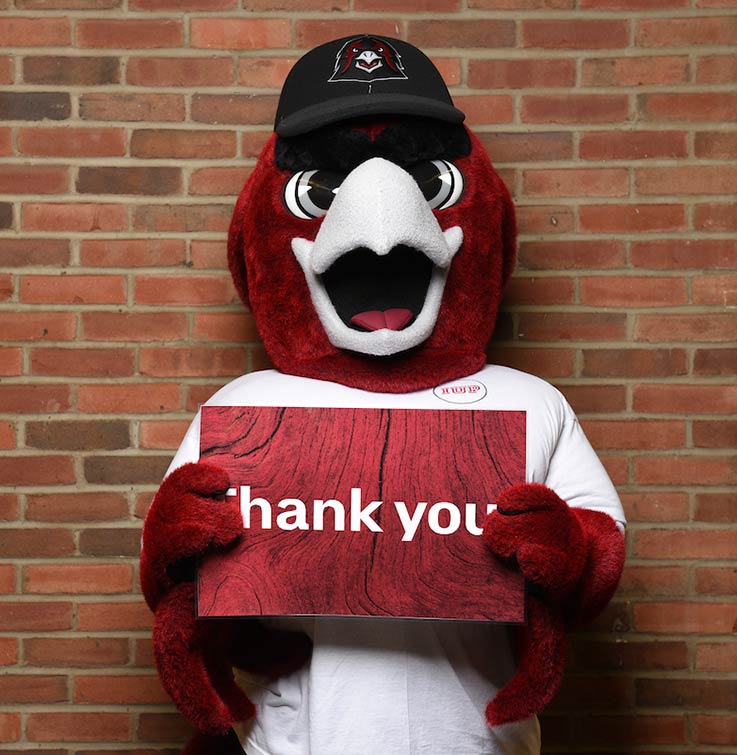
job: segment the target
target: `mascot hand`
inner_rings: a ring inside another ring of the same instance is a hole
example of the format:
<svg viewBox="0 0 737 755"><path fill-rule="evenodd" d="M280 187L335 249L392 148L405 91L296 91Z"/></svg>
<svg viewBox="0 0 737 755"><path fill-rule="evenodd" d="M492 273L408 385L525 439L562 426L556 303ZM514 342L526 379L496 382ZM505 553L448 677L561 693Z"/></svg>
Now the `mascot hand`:
<svg viewBox="0 0 737 755"><path fill-rule="evenodd" d="M570 507L552 490L541 484L523 483L503 491L497 502L497 510L488 516L484 529L484 536L492 551L501 558L515 560L526 579L543 589L546 601L561 606L569 624L585 623L595 617L609 601L617 586L624 562L624 540L613 519L606 514L588 509Z"/></svg>
<svg viewBox="0 0 737 755"><path fill-rule="evenodd" d="M212 549L228 546L243 533L243 523L238 504L223 499L230 483L227 475L221 468L205 463L199 462L186 464L172 472L160 486L147 515L143 531L143 547L141 557L141 586L150 609L155 610L162 597L176 584L194 579L194 558Z"/></svg>

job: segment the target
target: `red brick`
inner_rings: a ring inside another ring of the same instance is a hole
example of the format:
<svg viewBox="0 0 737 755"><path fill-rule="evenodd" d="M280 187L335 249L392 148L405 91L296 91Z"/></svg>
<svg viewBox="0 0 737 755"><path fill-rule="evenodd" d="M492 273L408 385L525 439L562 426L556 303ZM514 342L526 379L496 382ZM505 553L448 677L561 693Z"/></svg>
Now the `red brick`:
<svg viewBox="0 0 737 755"><path fill-rule="evenodd" d="M186 421L165 421L145 420L140 423L140 440L139 444L141 448L153 449L176 450L179 446L185 433L190 423Z"/></svg>
<svg viewBox="0 0 737 755"><path fill-rule="evenodd" d="M74 684L74 703L110 704L115 705L148 705L168 703L170 698L162 688L157 676L152 674L142 675L127 674L123 675L106 674L90 676L77 675Z"/></svg>
<svg viewBox="0 0 737 755"><path fill-rule="evenodd" d="M151 87L187 87L228 86L233 84L234 75L232 59L225 57L142 57L130 57L126 69L126 79L129 85Z"/></svg>
<svg viewBox="0 0 737 755"><path fill-rule="evenodd" d="M703 594L734 595L737 590L737 569L730 567L701 567L696 570L696 581L695 586L697 592ZM700 557L707 559L719 558L719 552L730 552L725 558L733 559L737 549L733 542L731 548L722 542L718 542L716 552L712 553L706 553ZM723 531L722 535L729 535L728 531ZM712 533L712 537L716 540L716 533ZM699 539L701 536L701 531L699 531Z"/></svg>
<svg viewBox="0 0 737 755"><path fill-rule="evenodd" d="M639 277L629 276L623 277L602 276L598 277L583 277L579 279L580 301L584 304L605 307L650 307L671 306L687 303L687 295L684 281L680 278L664 277Z"/></svg>
<svg viewBox="0 0 737 755"><path fill-rule="evenodd" d="M50 450L126 449L130 444L129 424L125 421L104 419L97 421L75 420L59 420L31 422L26 422L26 443L29 447Z"/></svg>
<svg viewBox="0 0 737 755"><path fill-rule="evenodd" d="M737 741L737 714L732 714L726 715L695 715L691 716L694 740L699 743L718 745L734 745Z"/></svg>
<svg viewBox="0 0 737 755"><path fill-rule="evenodd" d="M282 48L291 46L290 31L290 23L288 19L270 18L253 19L225 18L194 18L190 20L191 38L190 45L194 48L225 49L232 50L270 48Z"/></svg>
<svg viewBox="0 0 737 755"><path fill-rule="evenodd" d="M186 248L185 241L181 239L150 238L152 239L126 239L82 240L80 256L82 265L97 267L167 267L183 265L186 260Z"/></svg>
<svg viewBox="0 0 737 755"><path fill-rule="evenodd" d="M4 594L16 593L16 567L11 564L2 564L0 567L0 592ZM3 529L3 532L9 532L11 535L19 531L11 529L7 530ZM0 660L2 656L3 647L0 640Z"/></svg>
<svg viewBox="0 0 737 755"><path fill-rule="evenodd" d="M609 716L589 715L582 720L579 741L590 744L605 741L610 744L628 745L637 744L657 745L662 744L686 744L686 717L681 715L661 716L640 714L627 716L623 715Z"/></svg>
<svg viewBox="0 0 737 755"><path fill-rule="evenodd" d="M241 153L243 157L258 157L260 154L265 144L271 136L271 131L246 131L241 134Z"/></svg>
<svg viewBox="0 0 737 755"><path fill-rule="evenodd" d="M176 167L88 167L84 166L79 168L76 187L78 193L99 195L104 194L158 195L178 194L182 192L183 182L181 169Z"/></svg>
<svg viewBox="0 0 737 755"><path fill-rule="evenodd" d="M139 715L137 733L138 739L143 742L156 742L187 741L194 730L180 714L143 712Z"/></svg>
<svg viewBox="0 0 737 755"><path fill-rule="evenodd" d="M28 203L23 205L22 212L22 224L24 230L39 231L77 231L84 232L125 230L128 223L128 214L127 207L121 204L43 203Z"/></svg>
<svg viewBox="0 0 737 755"><path fill-rule="evenodd" d="M194 321L192 333L192 339L210 342L215 341L237 343L253 342L259 340L252 314L244 312L219 312L215 313L203 312L194 314Z"/></svg>
<svg viewBox="0 0 737 755"><path fill-rule="evenodd" d="M232 213L232 204L222 205L206 205L202 204L184 205L148 205L136 205L133 210L133 222L132 226L134 231L173 232L226 232L229 226Z"/></svg>
<svg viewBox="0 0 737 755"><path fill-rule="evenodd" d="M465 113L469 124L506 123L512 122L514 117L514 108L511 96L505 95L458 95L454 97L454 104Z"/></svg>
<svg viewBox="0 0 737 755"><path fill-rule="evenodd" d="M147 606L140 598L134 602L79 603L77 609L77 630L84 631L100 631L113 630L117 631L130 630L146 630L151 628L153 618Z"/></svg>
<svg viewBox="0 0 737 755"><path fill-rule="evenodd" d="M149 638L139 638L135 640L135 649L134 664L138 666L152 667L155 663L152 642Z"/></svg>
<svg viewBox="0 0 737 755"><path fill-rule="evenodd" d="M578 415L584 415L588 413L603 413L620 412L624 410L626 405L626 396L624 387L620 385L558 385L568 401Z"/></svg>
<svg viewBox="0 0 737 755"><path fill-rule="evenodd" d="M687 354L685 349L663 349L651 348L646 349L628 348L624 349L583 349L583 358L582 377L668 377L687 374L688 370Z"/></svg>
<svg viewBox="0 0 737 755"><path fill-rule="evenodd" d="M251 10L270 11L278 10L291 11L343 11L348 9L348 0L249 0L248 8Z"/></svg>
<svg viewBox="0 0 737 755"><path fill-rule="evenodd" d="M530 277L514 277L505 292L506 300L511 306L526 305L543 305L572 303L574 298L574 282L571 278L553 277L534 278Z"/></svg>
<svg viewBox="0 0 737 755"><path fill-rule="evenodd" d="M737 121L737 93L725 92L720 92L717 98L710 92L681 92L679 93L651 93L638 96L639 108L643 117L650 120L681 121Z"/></svg>
<svg viewBox="0 0 737 755"><path fill-rule="evenodd" d="M24 657L26 664L33 666L66 668L98 666L105 667L123 665L128 662L128 638L86 637L65 638L39 637L24 639Z"/></svg>
<svg viewBox="0 0 737 755"><path fill-rule="evenodd" d="M175 312L104 312L100 311L81 314L82 332L84 339L96 341L126 341L137 342L176 341L184 339L187 333L187 318L185 313Z"/></svg>
<svg viewBox="0 0 737 755"><path fill-rule="evenodd" d="M737 305L737 275L711 275L707 276L698 276L693 279L692 286L693 304L718 305L724 307Z"/></svg>
<svg viewBox="0 0 737 755"><path fill-rule="evenodd" d="M685 425L683 421L644 420L587 420L583 424L586 434L593 446L598 449L635 449L642 450L649 449L654 450L676 448L683 446L686 438Z"/></svg>
<svg viewBox="0 0 737 755"><path fill-rule="evenodd" d="M131 155L143 158L193 158L200 159L234 157L236 152L236 132L199 130L146 129L134 131L131 138Z"/></svg>
<svg viewBox="0 0 737 755"><path fill-rule="evenodd" d="M220 304L228 304L237 301L237 295L229 277L218 275L195 275L170 276L160 275L158 276L138 276L135 282L135 299L138 304L159 304L201 306Z"/></svg>
<svg viewBox="0 0 737 755"><path fill-rule="evenodd" d="M572 87L575 82L575 64L573 60L559 59L548 59L524 60L517 59L499 60L470 59L468 70L468 85L473 88L486 89L516 89L532 87Z"/></svg>
<svg viewBox="0 0 737 755"><path fill-rule="evenodd" d="M85 120L120 121L183 121L185 117L185 104L183 95L159 93L153 94L141 94L108 92L82 93L79 98L80 117Z"/></svg>
<svg viewBox="0 0 737 755"><path fill-rule="evenodd" d="M695 156L713 159L732 159L737 158L737 131L733 132L726 132L713 131L709 132L697 132L695 136L694 144Z"/></svg>
<svg viewBox="0 0 737 755"><path fill-rule="evenodd" d="M521 313L519 320L519 339L527 341L548 341L552 342L574 340L607 340L624 338L625 330L625 316L618 314L555 312L546 312L542 313Z"/></svg>
<svg viewBox="0 0 737 755"><path fill-rule="evenodd" d="M76 128L42 127L22 127L18 131L18 147L21 154L46 157L82 157L123 156L126 150L126 138L124 129L114 128Z"/></svg>
<svg viewBox="0 0 737 755"><path fill-rule="evenodd" d="M0 155L5 156L9 156L13 154L12 132L10 128L0 128Z"/></svg>
<svg viewBox="0 0 737 755"><path fill-rule="evenodd" d="M696 480L702 485L737 485L737 456L689 456L667 457L654 456L635 458L634 463L635 478L638 484L649 485L690 485ZM731 540L734 540L732 532Z"/></svg>
<svg viewBox="0 0 737 755"><path fill-rule="evenodd" d="M734 203L707 203L694 205L694 229L701 230L712 232L728 232L737 230L737 205Z"/></svg>
<svg viewBox="0 0 737 755"><path fill-rule="evenodd" d="M38 17L5 17L0 28L0 47L31 47L50 46L55 47L68 45L70 41L70 23L68 19L62 16L48 18Z"/></svg>
<svg viewBox="0 0 737 755"><path fill-rule="evenodd" d="M0 631L7 632L41 632L72 629L72 604L68 602L30 602L16 599L0 604Z"/></svg>
<svg viewBox="0 0 737 755"><path fill-rule="evenodd" d="M648 384L633 386L633 407L635 411L654 413L681 413L686 414L701 413L714 414L733 413L737 411L737 386L730 385L696 384Z"/></svg>
<svg viewBox="0 0 737 755"><path fill-rule="evenodd" d="M695 667L696 671L707 672L715 672L719 673L728 672L737 673L737 643L732 642L730 643L699 643L696 647Z"/></svg>
<svg viewBox="0 0 737 755"><path fill-rule="evenodd" d="M22 352L20 348L0 347L0 375L5 376L16 376L21 374L22 370Z"/></svg>
<svg viewBox="0 0 737 755"><path fill-rule="evenodd" d="M189 194L194 195L210 195L221 196L226 195L237 196L240 192L251 171L251 168L235 167L213 167L192 171L190 178Z"/></svg>
<svg viewBox="0 0 737 755"><path fill-rule="evenodd" d="M571 133L563 132L531 132L523 133L511 132L507 133L495 131L480 133L479 137L494 163L516 165L521 162L534 161L549 161L563 159L569 159L573 157L573 141Z"/></svg>
<svg viewBox="0 0 737 755"><path fill-rule="evenodd" d="M126 279L122 276L64 275L46 276L45 275L22 276L20 290L20 301L27 303L58 303L83 305L88 304L105 304L126 303Z"/></svg>
<svg viewBox="0 0 737 755"><path fill-rule="evenodd" d="M290 69L297 60L293 57L245 57L240 59L238 66L238 83L242 86L258 88L269 88L280 89Z"/></svg>
<svg viewBox="0 0 737 755"><path fill-rule="evenodd" d="M582 66L582 83L587 86L603 86L607 87L622 86L633 86L686 83L689 76L689 61L687 56L653 56L629 57L584 59Z"/></svg>
<svg viewBox="0 0 737 755"><path fill-rule="evenodd" d="M569 349L535 349L512 348L501 349L492 346L489 351L491 361L495 364L499 364L535 374L542 377L551 378L568 376L574 373L574 351Z"/></svg>
<svg viewBox="0 0 737 755"><path fill-rule="evenodd" d="M71 531L67 529L40 527L25 527L20 529L10 528L3 528L3 539L0 543L0 558L6 559L54 557L73 556L75 549L74 539Z"/></svg>
<svg viewBox="0 0 737 755"><path fill-rule="evenodd" d="M28 714L26 724L26 735L31 742L123 742L128 741L130 732L130 717L128 713L100 712L71 712L32 712Z"/></svg>
<svg viewBox="0 0 737 755"><path fill-rule="evenodd" d="M620 205L606 204L604 205L584 205L579 208L579 227L581 231L602 233L611 232L633 233L638 232L665 232L685 229L686 222L683 204L636 204Z"/></svg>
<svg viewBox="0 0 737 755"><path fill-rule="evenodd" d="M15 742L19 740L21 735L21 718L19 713L6 713L0 712L0 742Z"/></svg>
<svg viewBox="0 0 737 755"><path fill-rule="evenodd" d="M5 267L48 266L65 266L70 262L69 240L57 239L48 239L6 238L0 240L0 265Z"/></svg>
<svg viewBox="0 0 737 755"><path fill-rule="evenodd" d="M624 168L577 168L575 169L543 169L523 171L523 186L526 195L551 197L560 196L580 197L599 196L626 196L629 192L629 171Z"/></svg>
<svg viewBox="0 0 737 755"><path fill-rule="evenodd" d="M512 20L490 19L454 20L413 20L408 22L408 41L422 48L455 47L467 48L472 47L490 48L515 46L515 26Z"/></svg>
<svg viewBox="0 0 737 755"><path fill-rule="evenodd" d="M658 678L654 679L638 679L636 684L637 690L636 702L639 706L660 707L671 707L676 706L688 709L699 708L726 709L734 709L737 699L737 686L727 679L718 680L714 679L709 680L684 678Z"/></svg>
<svg viewBox="0 0 737 755"><path fill-rule="evenodd" d="M67 193L69 186L69 173L66 168L51 166L11 165L0 166L0 194L52 194Z"/></svg>
<svg viewBox="0 0 737 755"><path fill-rule="evenodd" d="M370 34L393 37L402 37L402 22L388 19L371 19L369 23L365 20L347 19L338 19L334 17L330 19L303 19L295 21L295 29L296 47L310 49L318 45L344 36ZM313 9L312 2L308 8Z"/></svg>
<svg viewBox="0 0 737 755"><path fill-rule="evenodd" d="M629 103L628 96L623 94L557 94L555 95L523 95L521 99L521 114L523 122L534 123L604 123L621 122L627 120L629 111Z"/></svg>
<svg viewBox="0 0 737 755"><path fill-rule="evenodd" d="M656 529L637 532L634 547L634 553L637 558L668 559L729 559L737 556L737 549L732 532L725 530L694 529L690 528L679 530L664 530Z"/></svg>
<svg viewBox="0 0 737 755"><path fill-rule="evenodd" d="M689 517L689 508L688 495L682 492L656 491L647 490L646 492L624 492L620 495L627 517L628 521L659 522L668 522L687 521Z"/></svg>
<svg viewBox="0 0 737 755"><path fill-rule="evenodd" d="M686 567L650 566L631 565L625 564L625 569L618 590L619 595L636 596L664 596L683 595L688 589L688 571Z"/></svg>
<svg viewBox="0 0 737 755"><path fill-rule="evenodd" d="M246 352L241 348L208 348L204 347L168 348L153 347L140 349L139 368L141 374L164 377L187 376L237 376L246 372Z"/></svg>
<svg viewBox="0 0 737 755"><path fill-rule="evenodd" d="M81 384L78 389L78 408L80 412L103 413L147 413L179 410L181 404L180 389L179 385L170 383L131 383L118 385L102 384Z"/></svg>
<svg viewBox="0 0 737 755"><path fill-rule="evenodd" d="M64 120L70 117L71 111L71 104L70 95L65 92L19 92L7 91L0 93L0 120L18 120L39 121L47 118L51 120Z"/></svg>
<svg viewBox="0 0 737 755"><path fill-rule="evenodd" d="M579 667L588 671L596 669L621 671L664 670L682 670L688 668L688 646L683 641L635 641L631 640L605 641L599 639L585 640L576 636L572 645L573 662L570 666L575 669Z"/></svg>
<svg viewBox="0 0 737 755"><path fill-rule="evenodd" d="M0 83L3 85L9 85L13 83L14 77L14 60L10 57L0 57ZM5 136L4 132L2 141L4 142ZM7 136L9 136L8 132Z"/></svg>
<svg viewBox="0 0 737 755"><path fill-rule="evenodd" d="M238 0L130 0L129 5L130 10L153 11L206 11L233 10L238 7ZM248 8L251 9L250 3Z"/></svg>
<svg viewBox="0 0 737 755"><path fill-rule="evenodd" d="M698 448L737 448L737 421L730 421L721 419L713 421L697 421L693 423L693 438L694 446Z"/></svg>
<svg viewBox="0 0 737 755"><path fill-rule="evenodd" d="M604 10L620 10L624 11L637 10L662 10L672 8L681 8L690 7L690 0L579 0L579 9Z"/></svg>
<svg viewBox="0 0 737 755"><path fill-rule="evenodd" d="M18 499L16 495L8 493L0 493L0 521L9 521L18 519L20 509L19 508Z"/></svg>
<svg viewBox="0 0 737 755"><path fill-rule="evenodd" d="M276 95L258 94L234 94L230 95L212 94L194 94L192 100L192 119L198 122L214 124L256 124L263 125L272 123L276 112L277 99Z"/></svg>
<svg viewBox="0 0 737 755"><path fill-rule="evenodd" d="M0 676L0 703L4 705L16 703L30 703L34 704L43 703L65 702L68 700L67 677L61 675L19 674L6 674Z"/></svg>
<svg viewBox="0 0 737 755"><path fill-rule="evenodd" d="M223 382L215 384L197 384L188 386L186 405L186 410L190 412L196 412L201 404L208 400L208 399L223 386Z"/></svg>
<svg viewBox="0 0 737 755"><path fill-rule="evenodd" d="M10 637L0 638L0 666L8 666L17 664L18 660L17 639Z"/></svg>
<svg viewBox="0 0 737 755"><path fill-rule="evenodd" d="M735 521L735 514L737 514L737 499L732 493L700 493L695 496L696 504L694 518L697 521L732 523Z"/></svg>
<svg viewBox="0 0 737 755"><path fill-rule="evenodd" d="M697 59L696 80L699 83L713 84L720 83L731 83L737 81L737 55L712 55Z"/></svg>
<svg viewBox="0 0 737 755"><path fill-rule="evenodd" d="M99 564L95 563L75 564L63 564L59 563L49 566L36 564L24 566L23 585L24 592L30 594L112 594L129 592L133 586L131 565L125 564Z"/></svg>
<svg viewBox="0 0 737 755"><path fill-rule="evenodd" d="M119 493L105 492L94 492L80 493L59 493L28 495L25 517L28 521L60 522L105 521L126 518L128 513L128 505L124 496Z"/></svg>
<svg viewBox="0 0 737 755"><path fill-rule="evenodd" d="M734 327L735 323L733 314L702 314L686 315L676 314L666 315L638 315L635 327L635 336L636 340L653 341L733 342L735 331Z"/></svg>
<svg viewBox="0 0 737 755"><path fill-rule="evenodd" d="M573 240L569 241L536 241L522 242L518 254L518 265L523 268L536 270L543 269L569 270L574 269L603 269L621 267L624 263L624 247L621 242L613 240L600 240L594 241Z"/></svg>
<svg viewBox="0 0 737 755"><path fill-rule="evenodd" d="M16 0L15 5L20 8L29 9L47 10L52 9L75 10L97 10L118 8L122 5L122 0Z"/></svg>
<svg viewBox="0 0 737 755"><path fill-rule="evenodd" d="M737 18L731 17L695 17L691 16L682 18L665 18L637 19L635 30L635 40L637 45L645 47L672 46L721 45L728 45L737 43Z"/></svg>
<svg viewBox="0 0 737 755"><path fill-rule="evenodd" d="M634 242L631 247L631 262L636 267L667 270L704 269L733 269L737 263L737 241L730 239L662 239L643 242Z"/></svg>
<svg viewBox="0 0 737 755"><path fill-rule="evenodd" d="M8 450L16 448L16 426L8 422L2 421L0 424L0 449ZM2 355L0 352L0 358Z"/></svg>
<svg viewBox="0 0 737 755"><path fill-rule="evenodd" d="M620 20L582 20L535 19L521 21L521 47L532 47L574 49L600 49L624 47L628 45L628 22Z"/></svg>
<svg viewBox="0 0 737 755"><path fill-rule="evenodd" d="M698 349L695 351L693 371L695 375L714 376L734 376L734 366L737 362L737 349L733 348L715 348L713 349Z"/></svg>
<svg viewBox="0 0 737 755"><path fill-rule="evenodd" d="M459 10L460 6L460 0L427 0L420 6L413 0L354 0L354 9L360 11L389 12L451 12Z"/></svg>
<svg viewBox="0 0 737 755"><path fill-rule="evenodd" d="M699 194L732 194L737 193L737 168L731 168L725 165L717 166L703 165L699 166L689 166L646 168L635 169L635 182L638 193L642 195Z"/></svg>
<svg viewBox="0 0 737 755"><path fill-rule="evenodd" d="M585 706L587 710L593 708L599 708L624 707L632 704L634 695L632 681L624 677L608 677L600 674L595 676L577 676L569 675L565 677L549 709L545 710L548 715L551 711L579 710Z"/></svg>
<svg viewBox="0 0 737 755"><path fill-rule="evenodd" d="M36 56L31 55L23 58L22 63L23 82L30 84L42 84L58 86L81 86L86 87L120 83L120 60L115 57L99 57L87 56L79 57L50 55Z"/></svg>
<svg viewBox="0 0 737 755"><path fill-rule="evenodd" d="M518 227L520 234L555 233L567 233L573 230L574 224L573 213L571 207L561 206L549 206L541 205L531 206L517 205L517 212Z"/></svg>
<svg viewBox="0 0 737 755"><path fill-rule="evenodd" d="M598 131L581 134L578 153L582 159L593 160L625 160L682 157L686 157L688 153L687 134L683 131Z"/></svg>
<svg viewBox="0 0 737 755"><path fill-rule="evenodd" d="M130 19L83 19L77 21L76 32L77 46L84 48L132 49L178 47L184 43L184 37L182 21L175 19L158 19L152 20Z"/></svg>
<svg viewBox="0 0 737 755"><path fill-rule="evenodd" d="M70 394L68 385L56 384L45 385L41 384L13 384L7 383L0 386L0 412L7 413L32 414L41 413L56 413L70 409Z"/></svg>
<svg viewBox="0 0 737 755"><path fill-rule="evenodd" d="M74 463L71 457L58 455L36 456L11 456L7 454L0 458L0 485L7 486L32 486L72 484L76 482Z"/></svg>

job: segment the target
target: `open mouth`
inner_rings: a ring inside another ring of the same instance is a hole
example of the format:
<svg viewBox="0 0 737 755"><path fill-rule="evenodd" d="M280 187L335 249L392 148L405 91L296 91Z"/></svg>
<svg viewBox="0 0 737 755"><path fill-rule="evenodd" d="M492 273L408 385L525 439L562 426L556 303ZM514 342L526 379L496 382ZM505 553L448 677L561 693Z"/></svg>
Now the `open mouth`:
<svg viewBox="0 0 737 755"><path fill-rule="evenodd" d="M351 329L371 332L384 328L395 331L403 330L413 323L424 307L433 272L433 263L423 252L405 245L397 245L386 255L379 255L365 247L356 248L340 257L320 277L328 297L342 323Z"/></svg>

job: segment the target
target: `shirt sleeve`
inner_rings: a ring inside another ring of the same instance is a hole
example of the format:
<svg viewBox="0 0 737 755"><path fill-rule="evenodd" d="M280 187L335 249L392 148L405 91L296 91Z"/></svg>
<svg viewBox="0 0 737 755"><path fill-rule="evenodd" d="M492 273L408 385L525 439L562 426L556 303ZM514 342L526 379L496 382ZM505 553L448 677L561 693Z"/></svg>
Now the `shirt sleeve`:
<svg viewBox="0 0 737 755"><path fill-rule="evenodd" d="M597 510L609 514L623 531L626 520L620 499L607 473L597 455L591 446L573 412L568 407L568 412L550 460L546 477L545 484L553 490L571 506Z"/></svg>

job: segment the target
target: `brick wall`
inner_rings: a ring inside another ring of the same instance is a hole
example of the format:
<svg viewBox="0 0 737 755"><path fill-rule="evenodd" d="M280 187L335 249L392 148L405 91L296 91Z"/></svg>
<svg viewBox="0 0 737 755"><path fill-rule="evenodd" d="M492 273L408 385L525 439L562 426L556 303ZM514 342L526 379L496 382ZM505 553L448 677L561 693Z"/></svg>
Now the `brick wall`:
<svg viewBox="0 0 737 755"><path fill-rule="evenodd" d="M737 753L737 577L737 456L737 207L737 1L723 0L250 0L127 0L0 0L0 449L0 664L0 749L15 753L150 753L179 745L188 731L160 688L151 666L150 617L137 588L137 542L145 509L196 406L231 377L267 365L251 319L237 303L225 266L224 238L233 202L270 128L280 83L295 55L327 38L363 30L404 37L430 51L517 197L521 235L520 262L491 353L493 359L542 375L563 388L622 493L630 521L628 566L616 601L592 630L576 636L567 683L542 725L549 752Z"/></svg>

